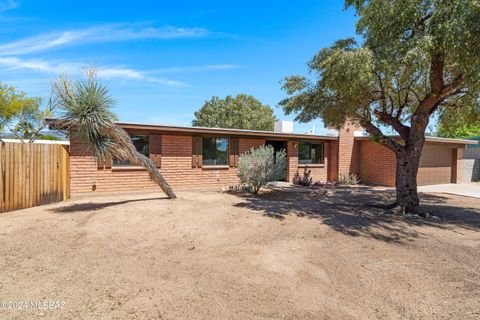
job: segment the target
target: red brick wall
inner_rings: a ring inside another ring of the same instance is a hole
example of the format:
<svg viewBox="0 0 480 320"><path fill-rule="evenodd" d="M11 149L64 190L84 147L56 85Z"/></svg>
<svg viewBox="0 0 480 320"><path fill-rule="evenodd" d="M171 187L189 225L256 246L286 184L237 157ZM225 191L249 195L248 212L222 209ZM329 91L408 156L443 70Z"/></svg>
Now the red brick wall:
<svg viewBox="0 0 480 320"><path fill-rule="evenodd" d="M288 141L287 146L287 168L288 182L293 183L295 178L295 176L298 171L298 142Z"/></svg>
<svg viewBox="0 0 480 320"><path fill-rule="evenodd" d="M360 173L361 153L361 141L354 141L350 165L350 174L354 174L358 177L360 177Z"/></svg>
<svg viewBox="0 0 480 320"><path fill-rule="evenodd" d="M328 174L329 172L328 179L330 181L334 181L338 180L338 141L330 141L329 143L330 147L330 151L329 154L330 158L328 162Z"/></svg>
<svg viewBox="0 0 480 320"><path fill-rule="evenodd" d="M288 181L293 182L296 177L302 178L306 170L310 171L313 181L337 180L339 173L358 175L364 183L389 186L395 186L395 178L396 160L394 154L387 148L370 140L354 140L353 127L348 131L344 127L340 132L340 137L338 141L324 141L324 165L298 166L298 141L291 141L287 142L287 151ZM238 184L237 168L214 168L210 167L192 168L192 136L180 135L164 135L162 137L162 161L160 170L169 183L176 189L200 188L218 186L228 186ZM97 191L158 190L158 186L151 181L146 171L141 168L126 168L118 167L111 169L98 169L96 160L83 152L79 144L71 140L70 151L70 170L71 192L76 193ZM453 149L452 178L453 182L461 182L462 176L462 159L463 149ZM239 150L241 154L251 149L265 144L265 139L241 139L239 141Z"/></svg>
<svg viewBox="0 0 480 320"><path fill-rule="evenodd" d="M265 140L263 139L245 139L241 138L243 139L239 139L239 152L240 154L244 153L252 148L258 147L265 144Z"/></svg>
<svg viewBox="0 0 480 320"><path fill-rule="evenodd" d="M146 172L137 170L133 171L120 171L112 172L112 170L99 170L97 167L97 162L95 158L88 156L81 146L77 141L71 141L70 146L70 181L71 193L98 191L108 191L112 189L119 191L137 189L155 189L155 184L151 181Z"/></svg>
<svg viewBox="0 0 480 320"><path fill-rule="evenodd" d="M459 183L470 182L472 181L467 181L464 174L463 173L464 157L464 153L465 149L463 148L452 149L452 183Z"/></svg>
<svg viewBox="0 0 480 320"><path fill-rule="evenodd" d="M386 186L395 186L396 165L396 158L394 153L389 149L374 141L362 140L355 143L360 143L359 177L366 183L370 184ZM461 183L462 170L463 148L451 148L444 144L447 151L447 157L452 153L451 171L452 183ZM429 179L429 183L439 183L428 177L429 171L433 171L433 174L443 174L443 167L430 166L426 163L432 159L425 159L426 153L423 154L421 161L418 176L423 175L417 179L419 185L426 184L421 182ZM436 152L428 156L433 157L443 157L446 153ZM439 144L428 143L424 146L427 147ZM436 159L446 163L446 159ZM442 169L441 173L438 169Z"/></svg>
<svg viewBox="0 0 480 320"><path fill-rule="evenodd" d="M293 183L296 178L302 179L307 171L310 175L314 183L318 181L324 182L330 179L328 174L331 153L330 148L330 142L324 142L324 164L318 165L314 164L310 165L298 165L298 142L294 142L290 141L287 146L287 153L288 157L287 161L288 165L288 181Z"/></svg>
<svg viewBox="0 0 480 320"><path fill-rule="evenodd" d="M350 122L347 122L344 126L339 129L338 144L338 177L342 175L350 175L358 166L358 164L354 162L358 159L355 158L354 149L355 144L354 137L354 130L359 126Z"/></svg>
<svg viewBox="0 0 480 320"><path fill-rule="evenodd" d="M236 168L215 169L206 167L200 168L192 168L192 136L162 135L162 160L160 172L173 187L178 189L233 185L239 182ZM158 186L151 181L146 171L142 169L122 168L98 169L96 160L83 152L77 142L71 140L70 151L70 170L71 192L76 193L96 191L101 192L107 191L146 190L158 190ZM258 147L266 142L262 139L239 139L239 152L243 153L253 147Z"/></svg>
<svg viewBox="0 0 480 320"><path fill-rule="evenodd" d="M395 154L389 149L376 142L365 140L363 141L358 141L355 143L359 143L359 177L364 183L387 186L395 186L396 159Z"/></svg>

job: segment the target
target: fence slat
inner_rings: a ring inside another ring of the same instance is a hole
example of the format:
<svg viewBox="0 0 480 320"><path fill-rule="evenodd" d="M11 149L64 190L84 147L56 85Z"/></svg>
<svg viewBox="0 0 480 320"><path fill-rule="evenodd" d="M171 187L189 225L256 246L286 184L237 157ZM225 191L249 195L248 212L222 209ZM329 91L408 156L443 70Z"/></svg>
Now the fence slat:
<svg viewBox="0 0 480 320"><path fill-rule="evenodd" d="M44 144L33 144L11 143L0 142L0 212L5 212L68 199L69 197L69 157L68 150L64 145Z"/></svg>

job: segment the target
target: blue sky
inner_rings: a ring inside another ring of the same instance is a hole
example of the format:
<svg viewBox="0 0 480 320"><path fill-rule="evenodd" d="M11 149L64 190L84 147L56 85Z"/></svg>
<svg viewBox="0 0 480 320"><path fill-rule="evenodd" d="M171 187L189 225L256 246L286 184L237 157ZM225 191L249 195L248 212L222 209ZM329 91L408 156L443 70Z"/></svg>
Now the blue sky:
<svg viewBox="0 0 480 320"><path fill-rule="evenodd" d="M16 86L31 95L46 97L49 93L49 83L60 73L64 72L78 78L87 64L96 66L101 80L107 83L117 102L115 110L121 121L128 122L189 125L193 117L193 112L212 96L224 96L246 93L273 107L278 118L290 120L293 116L285 116L277 103L286 96L280 87L281 78L293 74L306 74L306 62L322 47L328 46L338 39L355 35L355 17L352 10L343 11L343 1L243 1L235 3L228 1L52 1L0 0L0 81ZM302 132L312 129L312 124L295 124L295 131ZM319 119L315 124L317 134L322 132L323 125Z"/></svg>

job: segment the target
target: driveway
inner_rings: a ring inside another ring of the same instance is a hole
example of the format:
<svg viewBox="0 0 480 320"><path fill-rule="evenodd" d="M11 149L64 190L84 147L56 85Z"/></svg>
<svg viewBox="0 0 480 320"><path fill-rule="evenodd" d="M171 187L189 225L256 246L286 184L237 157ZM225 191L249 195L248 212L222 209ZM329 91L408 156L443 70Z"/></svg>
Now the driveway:
<svg viewBox="0 0 480 320"><path fill-rule="evenodd" d="M446 193L456 195L472 197L476 198L480 198L480 182L475 183L455 184L441 184L437 185L421 186L418 188L419 192L438 193Z"/></svg>

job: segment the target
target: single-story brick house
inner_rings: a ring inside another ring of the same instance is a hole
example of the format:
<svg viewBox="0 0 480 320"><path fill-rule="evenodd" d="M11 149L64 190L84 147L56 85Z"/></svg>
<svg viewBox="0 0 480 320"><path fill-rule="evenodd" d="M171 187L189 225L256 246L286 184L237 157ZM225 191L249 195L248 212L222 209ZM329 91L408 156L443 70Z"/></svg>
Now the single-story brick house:
<svg viewBox="0 0 480 320"><path fill-rule="evenodd" d="M387 186L395 186L395 156L390 150L360 134L354 125L346 125L334 135L319 135L278 132L245 130L118 123L123 128L130 134L138 150L153 159L166 180L176 189L200 188L213 186L224 187L239 184L237 164L239 156L251 148L267 144L272 145L276 150L284 148L287 154L287 169L286 180L291 182L309 172L314 181L324 181L337 180L340 175L357 174L365 183ZM136 190L159 188L150 179L146 171L141 167L135 167L123 162L115 160L100 164L92 156L82 153L79 143L75 141L70 141L70 175L71 193ZM418 185L462 182L462 155L466 145L478 143L470 140L450 139L427 137L418 175Z"/></svg>

